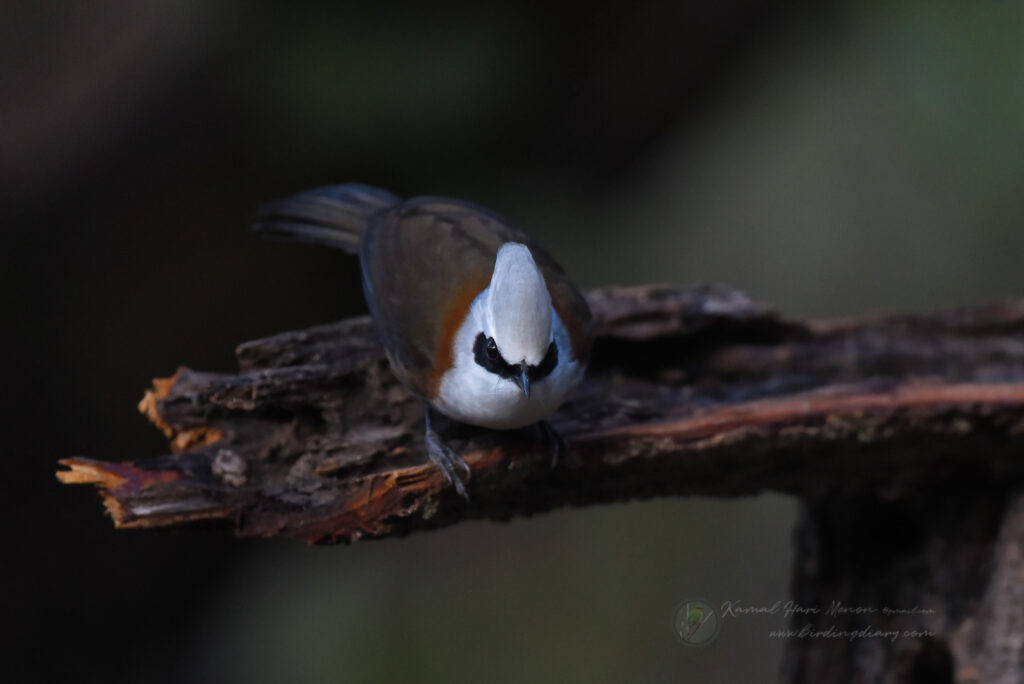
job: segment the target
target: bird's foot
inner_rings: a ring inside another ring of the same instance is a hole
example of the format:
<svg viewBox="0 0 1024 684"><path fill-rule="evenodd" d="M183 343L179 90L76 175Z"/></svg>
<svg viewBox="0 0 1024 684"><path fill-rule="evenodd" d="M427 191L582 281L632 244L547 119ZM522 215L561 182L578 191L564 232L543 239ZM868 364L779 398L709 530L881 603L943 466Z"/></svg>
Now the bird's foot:
<svg viewBox="0 0 1024 684"><path fill-rule="evenodd" d="M546 451L551 454L551 468L557 468L560 458L564 453L566 448L564 441L561 436L547 421L541 420L537 424L541 439Z"/></svg>
<svg viewBox="0 0 1024 684"><path fill-rule="evenodd" d="M435 463L449 482L454 486L458 494L468 502L469 498L465 483L471 478L471 469L464 459L447 445L433 428L431 424L430 408L426 412L426 443L430 460ZM465 482L463 479L460 470L465 473Z"/></svg>

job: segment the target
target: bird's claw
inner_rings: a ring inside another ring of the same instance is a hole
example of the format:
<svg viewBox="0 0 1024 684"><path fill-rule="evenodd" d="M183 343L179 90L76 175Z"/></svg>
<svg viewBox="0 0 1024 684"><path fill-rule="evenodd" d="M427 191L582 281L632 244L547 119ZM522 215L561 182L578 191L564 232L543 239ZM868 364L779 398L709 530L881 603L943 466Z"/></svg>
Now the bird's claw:
<svg viewBox="0 0 1024 684"><path fill-rule="evenodd" d="M429 410L426 419L426 442L429 457L438 467L447 480L453 485L459 495L468 502L469 498L466 483L470 479L472 472L467 462L443 442L438 434L433 430L430 420ZM465 482L458 471L462 470L465 475Z"/></svg>
<svg viewBox="0 0 1024 684"><path fill-rule="evenodd" d="M467 462L445 445L440 443L436 438L427 437L429 457L439 468L448 481L453 485L460 496L468 501L469 497L465 484L459 472L460 468L465 474L466 481L470 478L471 472Z"/></svg>
<svg viewBox="0 0 1024 684"><path fill-rule="evenodd" d="M560 434L548 423L542 420L537 423L541 436L543 442L547 451L551 454L551 468L557 468L560 457L565 453L565 444Z"/></svg>

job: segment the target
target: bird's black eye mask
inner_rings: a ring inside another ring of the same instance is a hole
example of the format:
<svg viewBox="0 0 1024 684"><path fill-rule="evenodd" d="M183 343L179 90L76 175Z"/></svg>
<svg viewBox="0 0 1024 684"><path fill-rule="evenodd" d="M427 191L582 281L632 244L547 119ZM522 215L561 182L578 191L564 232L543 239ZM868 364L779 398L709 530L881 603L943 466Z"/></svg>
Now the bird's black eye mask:
<svg viewBox="0 0 1024 684"><path fill-rule="evenodd" d="M520 366L507 363L501 356L493 339L485 336L482 331L476 338L473 346L474 358L477 364L500 377L508 379L518 377L521 373ZM539 364L528 367L527 376L531 382L536 382L548 376L554 369L558 362L558 352L557 345L552 341L545 356Z"/></svg>

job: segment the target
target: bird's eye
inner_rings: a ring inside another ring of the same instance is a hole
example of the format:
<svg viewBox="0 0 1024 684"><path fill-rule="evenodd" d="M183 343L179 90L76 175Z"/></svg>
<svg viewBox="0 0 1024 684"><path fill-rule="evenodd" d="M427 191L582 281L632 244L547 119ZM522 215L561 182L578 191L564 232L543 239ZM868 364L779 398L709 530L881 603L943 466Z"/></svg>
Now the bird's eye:
<svg viewBox="0 0 1024 684"><path fill-rule="evenodd" d="M493 338L488 338L486 344L486 353L489 359L494 360L498 358L499 354L497 346Z"/></svg>

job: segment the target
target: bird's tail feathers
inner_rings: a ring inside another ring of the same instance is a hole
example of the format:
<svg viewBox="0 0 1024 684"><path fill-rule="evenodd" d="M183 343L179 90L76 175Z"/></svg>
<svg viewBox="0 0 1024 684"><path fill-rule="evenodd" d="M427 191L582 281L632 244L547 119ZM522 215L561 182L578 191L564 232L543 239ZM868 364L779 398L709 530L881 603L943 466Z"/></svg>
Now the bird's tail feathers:
<svg viewBox="0 0 1024 684"><path fill-rule="evenodd" d="M354 253L358 251L361 236L366 229L373 215L400 202L400 198L385 190L361 184L344 184L317 188L261 206L257 211L253 224L254 229L269 236L281 239L322 245Z"/></svg>

